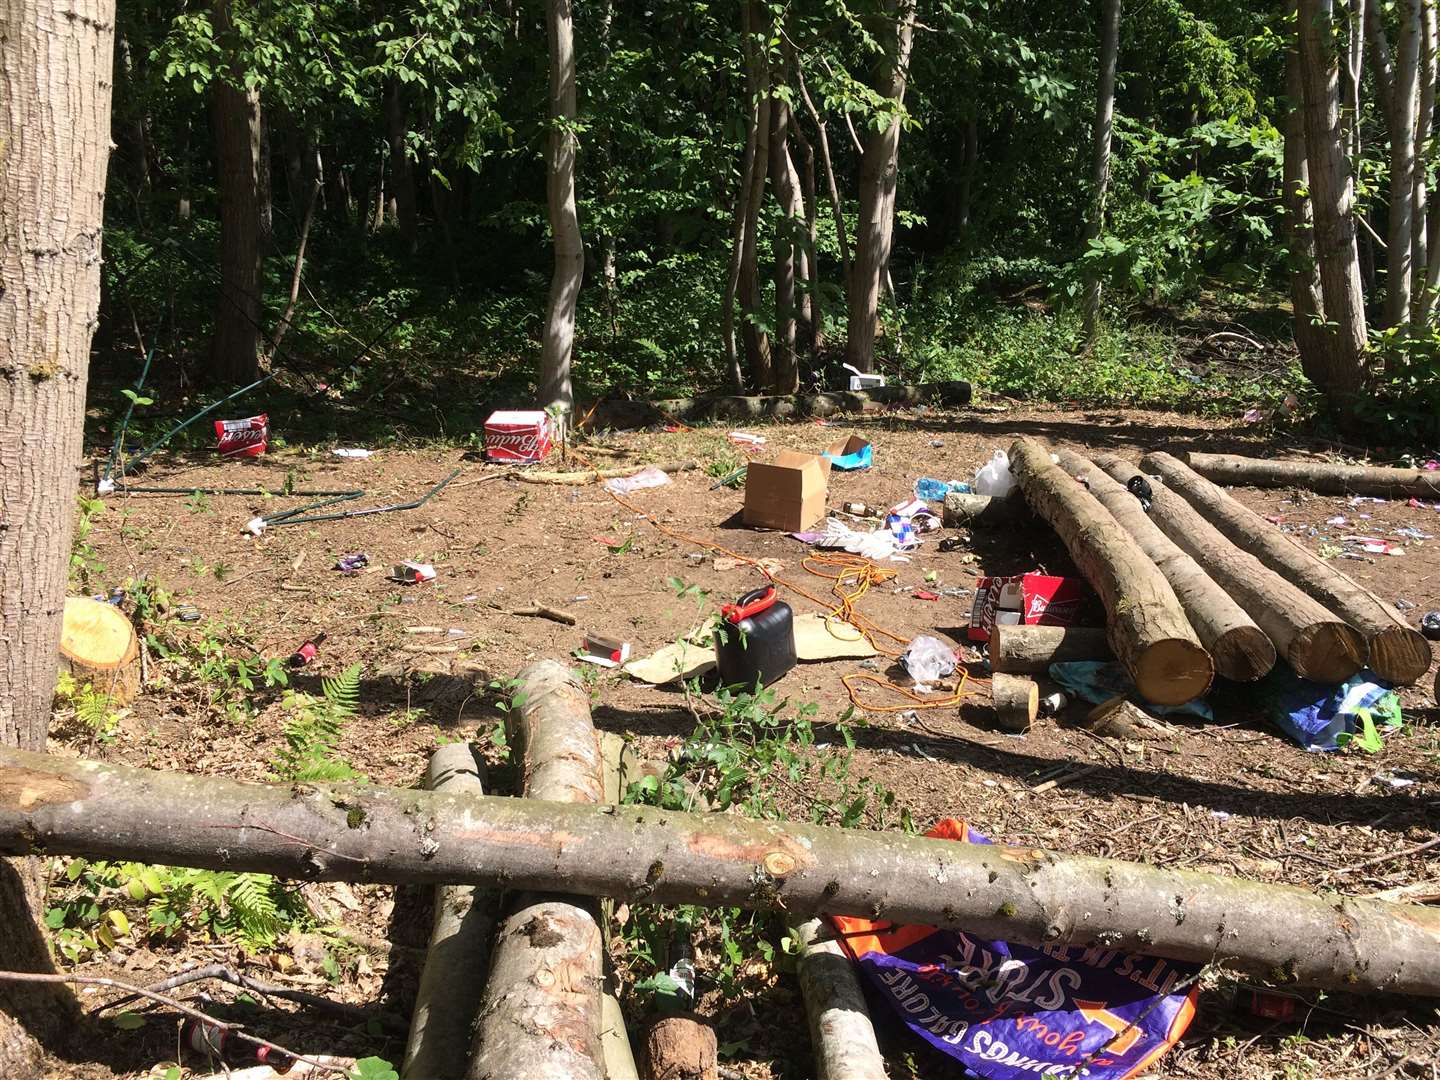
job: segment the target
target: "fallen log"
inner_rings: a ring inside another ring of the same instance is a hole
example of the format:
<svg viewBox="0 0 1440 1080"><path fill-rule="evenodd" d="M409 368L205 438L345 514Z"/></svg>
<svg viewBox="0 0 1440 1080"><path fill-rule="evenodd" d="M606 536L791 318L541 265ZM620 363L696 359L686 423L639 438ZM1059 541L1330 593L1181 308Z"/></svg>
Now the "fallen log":
<svg viewBox="0 0 1440 1080"><path fill-rule="evenodd" d="M1189 467L1201 476L1218 484L1263 487L1302 487L1319 493L1341 495L1355 494L1389 498L1440 498L1440 471L1432 470L1343 465L1315 462L1296 462L1249 458L1241 456L1189 452L1185 457Z"/></svg>
<svg viewBox="0 0 1440 1080"><path fill-rule="evenodd" d="M946 840L628 806L622 808L346 784L251 784L0 748L0 855L75 855L277 875L302 880L467 884L489 887L551 889L638 902L786 910L794 918L829 913L957 928L982 937L1053 947L1094 946L1198 962L1214 961L1300 985L1440 996L1440 911L1173 869L1005 846L957 844Z"/></svg>
<svg viewBox="0 0 1440 1080"><path fill-rule="evenodd" d="M1080 726L1097 735L1121 738L1128 738L1135 734L1146 715L1122 695L1117 695L1095 706L1088 711Z"/></svg>
<svg viewBox="0 0 1440 1080"><path fill-rule="evenodd" d="M1021 676L1002 674L994 674L991 681L992 701L997 721L1005 731L1022 734L1029 731L1037 715L1039 699L1038 686L1034 680Z"/></svg>
<svg viewBox="0 0 1440 1080"><path fill-rule="evenodd" d="M400 1075L408 1080L458 1080L465 1075L471 1028L479 1011L494 924L490 909L490 894L469 885L439 885L435 891L432 927ZM451 743L435 749L426 774L426 789L454 794L484 796L482 769L469 743Z"/></svg>
<svg viewBox="0 0 1440 1080"><path fill-rule="evenodd" d="M854 966L835 938L833 930L824 920L812 919L796 926L802 945L799 963L799 976L816 1063L816 1080L886 1080L885 1065L877 1044L874 1028Z"/></svg>
<svg viewBox="0 0 1440 1080"><path fill-rule="evenodd" d="M105 697L110 705L118 708L131 702L140 690L140 645L132 622L119 608L109 603L88 597L69 597L65 599L60 646L60 669L71 674L77 683L89 683L96 694Z"/></svg>
<svg viewBox="0 0 1440 1080"><path fill-rule="evenodd" d="M527 1080L538 1075L556 1080L605 1080L602 1037L602 937L593 902L560 898L548 893L520 893L499 928L474 1043L468 1080ZM544 800L551 805L583 806L604 801L604 769L599 742L591 721L588 693L571 670L548 659L531 665L519 673L512 745L523 766L525 799L511 800L522 805Z"/></svg>
<svg viewBox="0 0 1440 1080"><path fill-rule="evenodd" d="M1367 651L1364 637L1320 603L1232 543L1178 494L1158 484L1153 487L1150 517L1175 543L1183 549L1244 609L1273 642L1278 652L1301 677L1326 684L1343 682L1363 667ZM1097 462L1110 476L1123 485L1143 473L1133 465L1116 457L1103 456Z"/></svg>
<svg viewBox="0 0 1440 1080"><path fill-rule="evenodd" d="M601 1038L606 1080L639 1080L639 1075L626 1029L622 1010L618 1000L608 989L602 993L602 1021Z"/></svg>
<svg viewBox="0 0 1440 1080"><path fill-rule="evenodd" d="M1288 579L1363 634L1368 646L1368 666L1387 682L1399 685L1412 685L1428 671L1432 659L1429 643L1418 630L1409 626L1399 612L1335 567L1311 553L1247 507L1167 453L1151 453L1144 458L1141 466L1160 476L1235 545L1255 555L1265 565Z"/></svg>
<svg viewBox="0 0 1440 1080"><path fill-rule="evenodd" d="M1032 624L1004 625L997 623L991 629L988 654L993 672L1012 674L1044 674L1053 663L1112 659L1113 655L1103 628L1045 626Z"/></svg>
<svg viewBox="0 0 1440 1080"><path fill-rule="evenodd" d="M693 460L685 460L605 469L578 470L569 472L516 470L509 474L512 479L536 485L581 486L604 480L631 477L647 469L654 468L669 474L700 469L700 462Z"/></svg>
<svg viewBox="0 0 1440 1080"><path fill-rule="evenodd" d="M876 387L863 391L838 391L807 394L747 396L731 395L657 400L649 403L616 402L601 410L606 415L632 416L639 408L658 416L682 421L715 420L789 419L795 417L824 417L850 412L858 413L882 405L911 405L931 403L954 407L968 405L972 397L971 383L963 381L950 381L941 383Z"/></svg>
<svg viewBox="0 0 1440 1080"><path fill-rule="evenodd" d="M1170 583L1200 641L1213 658L1217 674L1237 682L1254 682L1268 673L1273 667L1277 656L1273 643L1246 613L1206 572L1150 519L1138 498L1085 457L1066 450L1059 450L1060 466L1086 483L1091 494L1113 515Z"/></svg>
<svg viewBox="0 0 1440 1080"><path fill-rule="evenodd" d="M1033 520L1022 497L1012 496L1001 498L970 493L950 492L944 499L942 518L943 525L947 527L1003 527Z"/></svg>
<svg viewBox="0 0 1440 1080"><path fill-rule="evenodd" d="M1050 460L1049 454L1034 440L1019 439L1011 447L1010 466L1032 509L1052 526L1064 542L1078 568L1098 594L1108 615L1107 638L1145 700L1161 705L1179 705L1201 696L1210 686L1215 671L1212 660L1195 635L1170 584L1116 520L1090 493Z"/></svg>

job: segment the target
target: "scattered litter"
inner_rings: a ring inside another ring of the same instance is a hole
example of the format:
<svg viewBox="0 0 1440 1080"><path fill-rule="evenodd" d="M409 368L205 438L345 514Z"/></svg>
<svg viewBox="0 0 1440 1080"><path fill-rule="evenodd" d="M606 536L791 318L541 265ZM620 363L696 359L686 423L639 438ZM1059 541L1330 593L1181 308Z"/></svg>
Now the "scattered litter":
<svg viewBox="0 0 1440 1080"><path fill-rule="evenodd" d="M1270 523L1278 526L1283 524L1286 521L1284 515L1266 515L1265 520Z"/></svg>
<svg viewBox="0 0 1440 1080"><path fill-rule="evenodd" d="M940 595L934 592L927 590L916 590L913 594L913 598L926 601L939 601Z"/></svg>
<svg viewBox="0 0 1440 1080"><path fill-rule="evenodd" d="M338 457L348 459L366 459L373 455L374 451L368 449L358 448L337 448L332 450L332 455Z"/></svg>
<svg viewBox="0 0 1440 1080"><path fill-rule="evenodd" d="M889 559L905 561L897 537L887 528L876 529L872 532L860 532L851 528L839 519L829 518L826 522L825 533L813 534L816 538L812 542L818 547L828 549L841 549L877 562Z"/></svg>
<svg viewBox="0 0 1440 1080"><path fill-rule="evenodd" d="M841 367L851 373L848 382L848 389L853 392L886 386L885 376L874 373L862 373L856 367L844 362Z"/></svg>
<svg viewBox="0 0 1440 1080"><path fill-rule="evenodd" d="M842 504L842 512L857 517L881 517L879 510L863 502L852 501Z"/></svg>
<svg viewBox="0 0 1440 1080"><path fill-rule="evenodd" d="M579 603L588 601L591 597L587 594L581 594L567 598L567 603Z"/></svg>
<svg viewBox="0 0 1440 1080"><path fill-rule="evenodd" d="M1420 620L1420 628L1423 635L1430 640L1440 640L1440 612L1432 611L1422 616Z"/></svg>
<svg viewBox="0 0 1440 1080"><path fill-rule="evenodd" d="M1348 519L1343 515L1337 515L1327 519L1326 524L1332 526L1342 526L1348 524Z"/></svg>
<svg viewBox="0 0 1440 1080"><path fill-rule="evenodd" d="M487 461L516 464L529 464L541 462L552 449L554 435L549 415L542 411L495 411L485 421L485 444Z"/></svg>
<svg viewBox="0 0 1440 1080"><path fill-rule="evenodd" d="M415 584L430 581L436 579L436 572L433 565L407 561L394 565L390 578L397 582L407 584Z"/></svg>
<svg viewBox="0 0 1440 1080"><path fill-rule="evenodd" d="M1263 990L1242 987L1236 992L1235 1001L1237 1010L1258 1018L1280 1022L1294 1020L1296 1013L1296 1000L1292 997Z"/></svg>
<svg viewBox="0 0 1440 1080"><path fill-rule="evenodd" d="M1039 714L1043 716L1055 716L1069 706L1069 699L1064 693L1056 691L1040 699L1038 706Z"/></svg>
<svg viewBox="0 0 1440 1080"><path fill-rule="evenodd" d="M921 635L913 638L900 660L907 672L917 683L930 683L954 672L958 663L955 650L932 636Z"/></svg>
<svg viewBox="0 0 1440 1080"><path fill-rule="evenodd" d="M731 443L740 447L748 452L756 452L767 444L764 437L741 431L730 431L726 437Z"/></svg>
<svg viewBox="0 0 1440 1080"><path fill-rule="evenodd" d="M1397 610L1404 611L1416 609L1418 605L1406 599L1400 598L1395 601L1395 606Z"/></svg>
<svg viewBox="0 0 1440 1080"><path fill-rule="evenodd" d="M993 625L1026 625L1071 626L1076 624L1086 597L1085 588L1079 579L1032 573L1007 577L982 577L977 580L968 631L970 641L987 641Z"/></svg>
<svg viewBox="0 0 1440 1080"><path fill-rule="evenodd" d="M1222 822L1231 820L1232 816L1230 812L1219 810L1210 810L1210 817L1214 819Z"/></svg>
<svg viewBox="0 0 1440 1080"><path fill-rule="evenodd" d="M355 553L342 556L336 561L334 568L349 576L354 576L369 565L368 555L364 553Z"/></svg>
<svg viewBox="0 0 1440 1080"><path fill-rule="evenodd" d="M873 462L873 447L869 441L857 435L852 434L845 439L834 442L823 451L822 457L829 461L831 467L843 471L861 470L870 468Z"/></svg>
<svg viewBox="0 0 1440 1080"><path fill-rule="evenodd" d="M217 450L222 457L257 457L265 453L268 446L269 428L267 414L261 414L240 420L214 420L214 428L218 441Z"/></svg>
<svg viewBox="0 0 1440 1080"><path fill-rule="evenodd" d="M1323 685L1302 679L1287 667L1278 666L1257 686L1271 721L1299 745L1310 751L1334 751L1352 743L1372 753L1382 750L1381 733L1398 729L1403 723L1398 696L1371 671L1364 669L1339 686Z"/></svg>
<svg viewBox="0 0 1440 1080"><path fill-rule="evenodd" d="M180 605L174 608L174 614L180 621L188 623L198 622L202 617L201 613L198 608L192 605Z"/></svg>
<svg viewBox="0 0 1440 1080"><path fill-rule="evenodd" d="M856 627L834 616L812 613L795 616L793 622L795 648L797 660L807 662L841 659L863 659L877 656L877 651L872 642Z"/></svg>
<svg viewBox="0 0 1440 1080"><path fill-rule="evenodd" d="M1404 555L1404 548L1379 537L1360 535L1347 535L1340 538L1343 543L1358 544L1361 550L1370 554L1380 554L1394 556Z"/></svg>
<svg viewBox="0 0 1440 1080"><path fill-rule="evenodd" d="M1396 535L1409 539L1417 541L1422 541L1434 539L1434 535L1422 531L1417 528L1408 526L1398 528L1394 530Z"/></svg>
<svg viewBox="0 0 1440 1080"><path fill-rule="evenodd" d="M687 680L709 672L716 664L711 625L707 624L692 631L679 640L660 649L651 655L628 662L623 667L624 673L653 685L663 685L680 680Z"/></svg>
<svg viewBox="0 0 1440 1080"><path fill-rule="evenodd" d="M662 470L651 466L631 476L608 480L605 484L606 490L619 494L629 494L637 491L666 485L672 482L669 474Z"/></svg>
<svg viewBox="0 0 1440 1080"><path fill-rule="evenodd" d="M923 515L930 515L931 511L923 500L917 498L897 503L888 509L888 514L908 518L913 518Z"/></svg>
<svg viewBox="0 0 1440 1080"><path fill-rule="evenodd" d="M603 667L614 668L624 665L629 658L631 645L627 642L593 633L587 632L578 656L580 660Z"/></svg>
<svg viewBox="0 0 1440 1080"><path fill-rule="evenodd" d="M896 547L900 550L910 550L918 547L920 542L916 536L914 527L911 518L891 512L886 519L886 527L895 539Z"/></svg>
<svg viewBox="0 0 1440 1080"><path fill-rule="evenodd" d="M291 667L296 668L306 666L315 660L318 654L318 647L326 640L327 634L322 631L300 645L292 655L289 661Z"/></svg>
<svg viewBox="0 0 1440 1080"><path fill-rule="evenodd" d="M947 553L963 549L966 541L962 536L949 536L940 541L938 547L939 551Z"/></svg>
<svg viewBox="0 0 1440 1080"><path fill-rule="evenodd" d="M1383 504L1389 502L1385 498L1357 495L1351 497L1348 503L1351 507L1355 507L1364 503Z"/></svg>
<svg viewBox="0 0 1440 1080"><path fill-rule="evenodd" d="M929 446L932 448L940 448L944 446L943 440L938 439L934 439L930 441Z"/></svg>
<svg viewBox="0 0 1440 1080"><path fill-rule="evenodd" d="M996 450L992 456L991 460L977 471L973 485L974 493L1002 498L1008 496L1014 488L1015 481L1010 469L1008 456L1005 452Z"/></svg>
<svg viewBox="0 0 1440 1080"><path fill-rule="evenodd" d="M915 481L914 492L916 499L928 501L943 501L947 494L953 493L972 493L972 488L970 484L956 480L952 480L947 482L927 477L923 477Z"/></svg>
<svg viewBox="0 0 1440 1080"><path fill-rule="evenodd" d="M1393 789L1397 790L1412 786L1418 782L1418 778L1412 775L1389 772L1380 772L1370 779L1374 782L1383 784Z"/></svg>

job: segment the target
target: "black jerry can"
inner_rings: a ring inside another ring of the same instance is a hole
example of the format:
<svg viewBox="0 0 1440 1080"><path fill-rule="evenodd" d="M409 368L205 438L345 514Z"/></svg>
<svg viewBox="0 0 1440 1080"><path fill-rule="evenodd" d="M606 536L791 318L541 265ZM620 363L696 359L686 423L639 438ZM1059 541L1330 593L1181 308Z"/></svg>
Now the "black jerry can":
<svg viewBox="0 0 1440 1080"><path fill-rule="evenodd" d="M717 630L716 650L718 671L723 685L738 685L753 688L758 681L763 686L773 683L791 670L797 662L792 611L789 605L777 600L775 587L771 585L746 593L733 604L721 608L722 621Z"/></svg>

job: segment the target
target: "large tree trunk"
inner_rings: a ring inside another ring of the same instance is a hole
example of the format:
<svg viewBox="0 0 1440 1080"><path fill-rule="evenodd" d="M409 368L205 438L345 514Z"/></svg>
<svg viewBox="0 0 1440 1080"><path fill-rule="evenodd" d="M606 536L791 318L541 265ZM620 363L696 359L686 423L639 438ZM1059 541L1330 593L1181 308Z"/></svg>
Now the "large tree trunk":
<svg viewBox="0 0 1440 1080"><path fill-rule="evenodd" d="M397 209L397 217L402 238L412 254L416 249L418 241L418 220L417 193L413 163L408 152L408 131L407 112L400 82L392 79L387 87L384 100L386 136L391 166L392 192Z"/></svg>
<svg viewBox="0 0 1440 1080"><path fill-rule="evenodd" d="M546 407L557 404L568 408L573 405L571 374L576 309L583 276L584 252L575 198L575 168L577 143L573 128L576 115L576 68L570 0L545 0L550 72L549 108L550 126L547 145L547 202L554 247L554 266L544 323L540 369L540 403Z"/></svg>
<svg viewBox="0 0 1440 1080"><path fill-rule="evenodd" d="M594 902L577 902L547 894L523 893L516 897L498 932L468 1076L472 1080L530 1080L533 1076L558 1080L602 1080L605 1076L601 1038L602 942ZM588 694L573 673L555 661L541 661L520 672L517 695L522 703L512 712L518 753L522 754L525 799L570 805L599 804L604 799L604 761L590 714ZM564 885L563 879L549 882L550 887Z"/></svg>
<svg viewBox="0 0 1440 1080"><path fill-rule="evenodd" d="M1031 439L1018 439L1011 448L1009 464L1035 513L1049 522L1064 542L1074 562L1098 594L1109 617L1109 640L1116 656L1124 663L1143 699L1157 705L1178 705L1195 699L1209 688L1215 671L1211 659L1195 635L1169 582L1103 506L1070 476L1051 462L1048 452Z"/></svg>
<svg viewBox="0 0 1440 1080"><path fill-rule="evenodd" d="M1306 368L1345 424L1351 424L1365 377L1366 323L1355 236L1353 185L1342 141L1338 112L1338 64L1331 37L1333 0L1299 0L1298 19L1310 198L1314 224L1314 247L1322 288L1326 331L1318 342L1323 345Z"/></svg>
<svg viewBox="0 0 1440 1080"><path fill-rule="evenodd" d="M755 147L751 171L751 183L747 195L739 274L739 295L743 314L742 335L750 381L758 392L771 388L773 378L771 348L768 334L754 322L761 309L761 292L758 256L760 217L768 171L772 102L768 60L769 24L765 6L755 0L745 0L743 11L745 60L755 101Z"/></svg>
<svg viewBox="0 0 1440 1080"><path fill-rule="evenodd" d="M0 671L0 746L44 750L56 677L73 522L76 462L80 461L90 346L99 307L103 204L109 155L115 12L114 0L79 0L63 5L16 0L7 4L0 34L0 98L4 104L0 146L0 406ZM69 1033L77 1012L72 996L58 988L0 984L0 1077L27 1080L41 1076L40 1043L55 1044ZM45 876L39 859L0 860L0 969L53 972L44 934L37 921Z"/></svg>
<svg viewBox="0 0 1440 1080"><path fill-rule="evenodd" d="M811 919L795 927L802 945L799 961L799 979L805 1004L818 1080L885 1080L886 1072L860 982L853 964L840 945L833 929L826 920Z"/></svg>
<svg viewBox="0 0 1440 1080"><path fill-rule="evenodd" d="M806 286L799 299L799 315L809 328L809 345L812 351L818 353L824 349L825 341L823 303L820 291L817 238L818 203L814 149L803 129L803 125L792 110L791 130L800 153L802 167L798 173L802 210L805 222L805 229L801 259L801 276Z"/></svg>
<svg viewBox="0 0 1440 1080"><path fill-rule="evenodd" d="M1151 519L1239 604L1272 641L1280 655L1303 677L1321 683L1341 683L1363 667L1366 651L1364 639L1328 609L1230 541L1176 493L1160 486L1153 487ZM1102 455L1096 462L1116 481L1124 485L1143 475L1134 465L1117 458Z"/></svg>
<svg viewBox="0 0 1440 1080"><path fill-rule="evenodd" d="M1181 495L1235 545L1255 555L1264 565L1285 577L1364 634L1369 648L1368 666L1389 683L1409 686L1423 676L1431 664L1430 644L1396 610L1329 563L1301 547L1259 515L1167 453L1152 453L1142 460L1142 467L1160 476L1170 488Z"/></svg>
<svg viewBox="0 0 1440 1080"><path fill-rule="evenodd" d="M1104 229L1105 208L1111 171L1111 152L1117 60L1122 0L1104 0L1102 12L1099 69L1096 109L1092 135L1092 200L1086 234L1086 242L1100 238ZM1100 276L1092 271L1087 277L1083 314L1083 330L1087 345L1093 342L1097 331L1102 295Z"/></svg>
<svg viewBox="0 0 1440 1080"><path fill-rule="evenodd" d="M780 208L773 240L776 331L772 393L789 394L798 392L797 331L797 239L800 234L803 211L789 151L790 110L784 100L778 97L772 102L769 158L772 188Z"/></svg>
<svg viewBox="0 0 1440 1080"><path fill-rule="evenodd" d="M1304 124L1304 94L1297 37L1290 40L1286 53L1286 112L1284 121L1283 192L1289 265L1289 278L1293 317L1293 331L1303 370L1312 383L1321 387L1327 370L1321 361L1328 347L1328 333L1323 325L1323 295L1314 247L1314 229L1310 204L1307 154Z"/></svg>
<svg viewBox="0 0 1440 1080"><path fill-rule="evenodd" d="M1431 225L1427 174L1431 151L1436 101L1437 52L1437 13L1433 3L1423 3L1419 103L1416 127L1414 185L1414 203L1412 227L1412 333L1419 336L1428 326L1434 305L1434 295L1428 289L1430 253L1429 233Z"/></svg>
<svg viewBox="0 0 1440 1080"><path fill-rule="evenodd" d="M1201 643L1213 657L1217 674L1237 682L1252 682L1268 674L1276 660L1275 646L1244 610L1150 519L1138 498L1094 465L1089 459L1065 450L1059 450L1060 465L1072 475L1082 478L1092 495L1113 515L1170 583Z"/></svg>
<svg viewBox="0 0 1440 1080"><path fill-rule="evenodd" d="M1250 458L1242 456L1191 452L1184 456L1190 468L1207 479L1220 484L1265 487L1301 487L1318 493L1338 495L1363 495L1387 498L1440 498L1440 471L1433 470L1343 465L1318 462L1297 462Z"/></svg>
<svg viewBox="0 0 1440 1080"><path fill-rule="evenodd" d="M721 323L722 338L732 388L738 393L744 393L745 382L735 330L735 307L741 279L745 245L749 234L749 212L759 136L760 100L755 90L753 75L749 61L751 47L747 42L745 49L747 73L746 84L750 94L750 108L731 233L731 252L722 304ZM742 6L743 32L748 39L750 32L749 4ZM754 389L762 392L767 388L761 384Z"/></svg>
<svg viewBox="0 0 1440 1080"><path fill-rule="evenodd" d="M622 808L510 798L463 796L361 784L252 784L0 749L0 851L74 854L306 878L554 889L648 903L783 910L793 918L828 913L963 929L972 935L1055 949L1092 946L1202 963L1216 961L1302 985L1440 996L1440 911L1107 859L1077 857L1025 847L959 844L945 840L629 806Z"/></svg>
<svg viewBox="0 0 1440 1080"><path fill-rule="evenodd" d="M854 263L847 285L848 315L846 362L862 372L872 372L878 327L878 306L881 289L889 264L893 234L901 123L898 117L880 129L867 131L859 172L859 206ZM888 35L886 54L874 83L876 92L899 106L904 104L915 19L915 0L885 0Z"/></svg>

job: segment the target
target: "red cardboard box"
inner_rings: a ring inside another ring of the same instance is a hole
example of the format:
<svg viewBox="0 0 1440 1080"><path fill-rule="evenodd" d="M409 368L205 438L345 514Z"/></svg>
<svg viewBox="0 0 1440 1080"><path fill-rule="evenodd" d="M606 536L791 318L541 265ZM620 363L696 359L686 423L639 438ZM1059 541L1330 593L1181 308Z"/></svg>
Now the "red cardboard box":
<svg viewBox="0 0 1440 1080"><path fill-rule="evenodd" d="M553 439L549 417L542 411L496 411L485 422L486 457L488 461L518 464L530 464L542 461L551 450Z"/></svg>
<svg viewBox="0 0 1440 1080"><path fill-rule="evenodd" d="M984 641L989 639L991 627L996 624L1066 626L1077 625L1087 596L1084 583L1078 579L1031 573L1007 577L983 577L978 579L968 631L969 640Z"/></svg>

